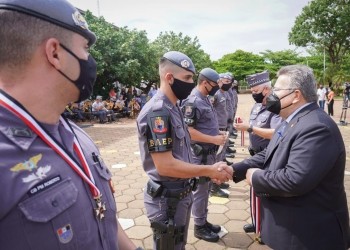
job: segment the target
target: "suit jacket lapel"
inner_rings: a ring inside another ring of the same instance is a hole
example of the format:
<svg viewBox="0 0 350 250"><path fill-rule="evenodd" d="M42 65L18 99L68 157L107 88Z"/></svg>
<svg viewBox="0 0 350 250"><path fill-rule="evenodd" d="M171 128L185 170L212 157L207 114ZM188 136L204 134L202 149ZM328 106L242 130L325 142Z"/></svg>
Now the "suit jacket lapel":
<svg viewBox="0 0 350 250"><path fill-rule="evenodd" d="M287 132L290 128L294 127L296 123L298 123L300 118L304 117L306 115L310 112L320 107L315 103L313 103L309 105L300 110L286 126L281 137L276 131L268 146L265 157L265 161L264 165L266 164L273 155L274 153L281 141L283 141L288 132ZM278 131L282 125L281 123L281 126L276 130Z"/></svg>

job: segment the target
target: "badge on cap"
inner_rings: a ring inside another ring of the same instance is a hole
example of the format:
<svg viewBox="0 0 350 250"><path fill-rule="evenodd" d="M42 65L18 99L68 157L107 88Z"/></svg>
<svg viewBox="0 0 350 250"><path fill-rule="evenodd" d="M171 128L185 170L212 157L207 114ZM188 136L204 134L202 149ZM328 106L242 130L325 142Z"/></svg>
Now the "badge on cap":
<svg viewBox="0 0 350 250"><path fill-rule="evenodd" d="M56 231L60 242L64 244L65 244L71 241L73 237L73 233L72 228L70 224L68 224L61 228L60 228Z"/></svg>
<svg viewBox="0 0 350 250"><path fill-rule="evenodd" d="M186 60L182 60L180 63L183 68L189 68L190 66L190 62Z"/></svg>
<svg viewBox="0 0 350 250"><path fill-rule="evenodd" d="M88 30L88 25L85 19L77 9L72 15L73 20L76 25L84 29Z"/></svg>

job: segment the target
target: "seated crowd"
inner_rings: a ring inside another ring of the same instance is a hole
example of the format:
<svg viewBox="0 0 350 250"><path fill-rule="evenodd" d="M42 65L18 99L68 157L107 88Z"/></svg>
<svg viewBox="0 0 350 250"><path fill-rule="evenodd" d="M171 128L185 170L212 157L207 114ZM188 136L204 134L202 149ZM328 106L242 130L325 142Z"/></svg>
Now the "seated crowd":
<svg viewBox="0 0 350 250"><path fill-rule="evenodd" d="M102 100L102 96L97 96L94 101L88 100L83 101L79 103L71 103L67 105L63 115L67 118L76 122L84 122L88 120L93 121L98 119L99 123L113 122L117 120L117 118L124 117L136 118L137 114L140 109L140 105L136 100L136 98L134 98L130 101L128 106L126 106L121 95L117 100L111 98L107 100Z"/></svg>

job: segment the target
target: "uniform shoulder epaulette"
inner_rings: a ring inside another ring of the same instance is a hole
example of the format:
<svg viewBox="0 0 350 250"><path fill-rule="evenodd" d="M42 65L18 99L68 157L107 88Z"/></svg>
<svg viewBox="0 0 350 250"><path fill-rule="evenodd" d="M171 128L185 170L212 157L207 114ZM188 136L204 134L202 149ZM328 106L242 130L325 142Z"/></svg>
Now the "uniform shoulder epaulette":
<svg viewBox="0 0 350 250"><path fill-rule="evenodd" d="M159 99L155 101L153 107L152 106L152 111L159 111L163 109L163 107L164 101L161 99Z"/></svg>

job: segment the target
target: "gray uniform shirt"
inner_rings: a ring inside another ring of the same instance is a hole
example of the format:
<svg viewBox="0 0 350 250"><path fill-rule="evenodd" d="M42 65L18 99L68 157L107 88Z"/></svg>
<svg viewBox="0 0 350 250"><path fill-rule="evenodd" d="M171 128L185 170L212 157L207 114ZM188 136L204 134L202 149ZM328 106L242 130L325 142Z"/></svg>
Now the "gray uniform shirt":
<svg viewBox="0 0 350 250"><path fill-rule="evenodd" d="M237 110L238 98L237 92L235 88L231 88L226 92L228 92L231 98L232 108L233 108L232 119Z"/></svg>
<svg viewBox="0 0 350 250"><path fill-rule="evenodd" d="M145 171L152 180L157 181L162 181L181 180L175 178L164 176L160 176L155 166L151 156L152 151L156 152L160 152L168 150L171 150L174 158L187 162L192 162L192 159L190 145L190 138L187 127L184 123L182 113L178 105L174 106L166 96L160 91L160 90L159 89L153 98L147 102L141 111L137 119L138 134L141 160ZM160 135L164 134L163 138L159 140L152 140L149 135L152 133ZM149 117L155 116L156 118L149 121Z"/></svg>
<svg viewBox="0 0 350 250"><path fill-rule="evenodd" d="M182 102L182 108L186 113L186 104L193 104L194 110L194 114L193 123L187 125L192 127L202 133L208 135L215 136L219 134L219 129L216 111L213 107L207 96L202 95L198 89L194 88L188 98ZM197 142L192 140L191 143L198 143L202 145L204 149L213 148L214 144L209 143Z"/></svg>
<svg viewBox="0 0 350 250"><path fill-rule="evenodd" d="M0 166L1 176L0 187L1 191L0 200L0 249L33 249L38 250L79 249L95 250L118 249L117 237L116 204L109 185L111 174L102 160L95 162L92 157L92 152L99 156L99 151L88 136L79 128L72 123L73 129L81 145L97 186L102 194L102 199L106 204L105 218L101 220L96 218L94 209L96 205L88 186L65 161L14 114L0 106ZM73 133L65 129L61 123L57 125L43 125L46 130L58 141L64 144L65 149L74 155L73 148Z"/></svg>
<svg viewBox="0 0 350 250"><path fill-rule="evenodd" d="M255 103L251 111L249 123L252 126L260 127L261 128L277 128L282 121L282 118L278 115L276 115L267 110L265 106L260 103ZM265 139L253 133L249 133L250 144L252 144L250 146L254 151L259 152L265 148L266 148L268 144L270 141L269 139Z"/></svg>
<svg viewBox="0 0 350 250"><path fill-rule="evenodd" d="M215 93L214 98L213 106L216 111L218 120L219 128L222 129L226 129L227 127L228 112L227 107L226 95L223 91L219 90Z"/></svg>
<svg viewBox="0 0 350 250"><path fill-rule="evenodd" d="M233 121L233 113L234 109L233 105L232 98L229 92L230 90L224 92L226 98L227 114L228 115L227 120L232 120L231 124Z"/></svg>

